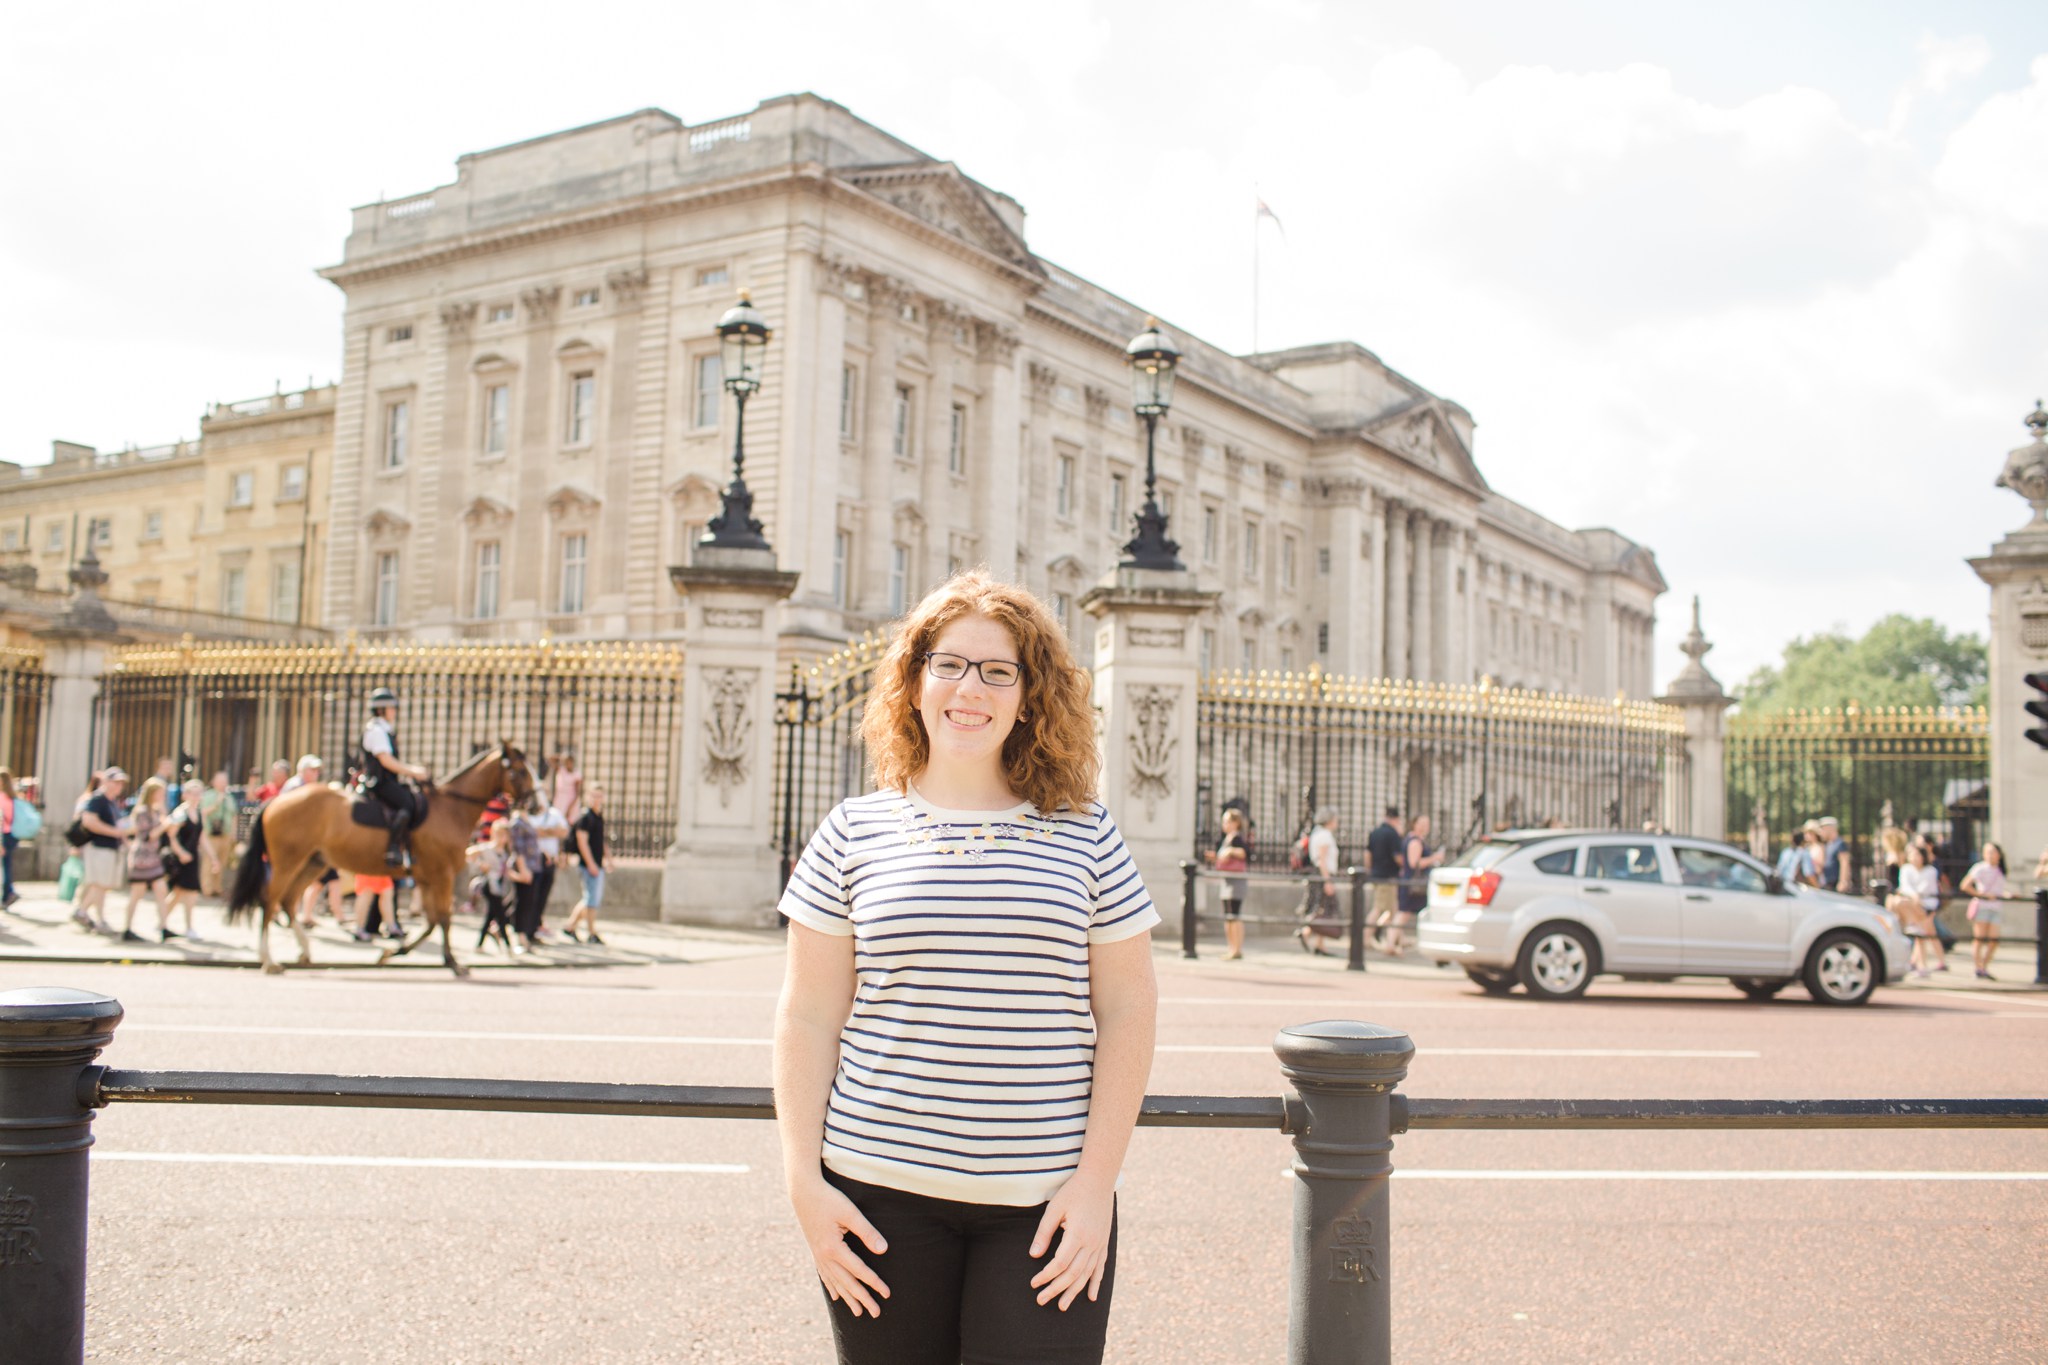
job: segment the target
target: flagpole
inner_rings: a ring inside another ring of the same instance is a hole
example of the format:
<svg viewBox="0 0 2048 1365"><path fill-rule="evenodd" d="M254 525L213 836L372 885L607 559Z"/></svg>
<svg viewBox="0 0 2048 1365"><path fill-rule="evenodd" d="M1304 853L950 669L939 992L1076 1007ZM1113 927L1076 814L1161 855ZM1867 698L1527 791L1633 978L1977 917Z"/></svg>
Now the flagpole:
<svg viewBox="0 0 2048 1365"><path fill-rule="evenodd" d="M1252 289L1252 351L1255 355L1259 351L1260 271L1259 265L1260 247L1260 201L1255 193L1253 270Z"/></svg>

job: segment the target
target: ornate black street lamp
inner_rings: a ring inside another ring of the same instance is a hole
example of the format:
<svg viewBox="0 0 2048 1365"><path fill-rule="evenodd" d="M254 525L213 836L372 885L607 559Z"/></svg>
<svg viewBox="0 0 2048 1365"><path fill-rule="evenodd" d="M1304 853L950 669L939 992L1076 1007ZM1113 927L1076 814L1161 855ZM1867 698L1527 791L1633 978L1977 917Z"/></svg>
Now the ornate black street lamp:
<svg viewBox="0 0 2048 1365"><path fill-rule="evenodd" d="M1134 410L1144 421L1146 429L1146 472L1144 505L1136 517L1137 535L1123 547L1125 556L1120 568L1182 571L1185 567L1178 558L1178 544L1167 537L1167 518L1159 508L1156 496L1155 444L1157 423L1170 408L1179 353L1153 317L1147 319L1147 330L1131 341L1127 348L1133 386Z"/></svg>
<svg viewBox="0 0 2048 1365"><path fill-rule="evenodd" d="M698 542L700 546L722 549L770 550L761 522L751 516L752 496L743 479L745 403L761 386L761 367L771 329L751 304L748 293L742 289L738 303L721 317L716 329L720 336L723 385L736 399L737 412L732 481L724 493L722 511L708 523L707 532Z"/></svg>

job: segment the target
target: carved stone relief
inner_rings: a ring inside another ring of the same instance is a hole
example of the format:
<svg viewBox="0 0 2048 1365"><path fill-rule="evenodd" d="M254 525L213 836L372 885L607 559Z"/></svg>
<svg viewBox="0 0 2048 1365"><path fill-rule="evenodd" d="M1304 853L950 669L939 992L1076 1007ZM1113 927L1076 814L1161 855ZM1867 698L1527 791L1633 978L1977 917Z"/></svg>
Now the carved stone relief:
<svg viewBox="0 0 2048 1365"><path fill-rule="evenodd" d="M729 806L732 790L748 782L748 757L754 720L750 705L758 670L739 668L707 669L702 677L708 693L704 716L705 740L704 780L718 790L721 807Z"/></svg>
<svg viewBox="0 0 2048 1365"><path fill-rule="evenodd" d="M1128 638L1133 646L1179 649L1185 645L1185 628L1139 626L1133 625L1128 628Z"/></svg>
<svg viewBox="0 0 2048 1365"><path fill-rule="evenodd" d="M607 289L620 308L631 308L637 304L649 280L648 271L643 267L615 270L607 274L605 281Z"/></svg>
<svg viewBox="0 0 2048 1365"><path fill-rule="evenodd" d="M1129 689L1125 697L1132 710L1132 722L1128 730L1130 775L1129 793L1144 801L1148 819L1156 818L1159 802L1173 799L1173 763L1179 737L1174 733L1180 688L1176 686L1148 685Z"/></svg>
<svg viewBox="0 0 2048 1365"><path fill-rule="evenodd" d="M538 287L522 291L520 299L531 321L544 322L550 319L558 302L561 290L559 285Z"/></svg>
<svg viewBox="0 0 2048 1365"><path fill-rule="evenodd" d="M707 627L722 628L757 629L763 624L764 612L759 609L707 607L703 611L703 622Z"/></svg>
<svg viewBox="0 0 2048 1365"><path fill-rule="evenodd" d="M466 336L478 310L478 303L473 300L459 300L442 304L439 313L440 321L445 329L453 336Z"/></svg>

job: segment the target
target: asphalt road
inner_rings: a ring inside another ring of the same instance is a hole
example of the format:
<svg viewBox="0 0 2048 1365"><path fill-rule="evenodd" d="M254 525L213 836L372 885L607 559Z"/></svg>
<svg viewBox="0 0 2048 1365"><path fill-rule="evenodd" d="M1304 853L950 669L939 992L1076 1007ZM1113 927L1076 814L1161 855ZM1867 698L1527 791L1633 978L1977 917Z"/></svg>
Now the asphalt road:
<svg viewBox="0 0 2048 1365"><path fill-rule="evenodd" d="M819 1361L831 1358L821 1298L781 1199L773 1131L761 1122L116 1105L97 1120L89 1307L91 1358L112 1361ZM1392 1275L1396 1356L1406 1361L2037 1361L2048 1357L2048 1132L1410 1134L1396 1143ZM1760 1007L1715 984L1600 985L1586 1002L1559 1006L1484 998L1458 976L1405 965L1357 976L1281 953L1187 965L1162 947L1161 1048L1149 1088L1156 1093L1277 1094L1270 1040L1285 1023L1346 1016L1407 1029L1421 1047L1407 1089L1412 1096L1753 1097L2038 1097L2048 1093L2048 994L1889 989L1862 1011L1816 1008L1796 988ZM114 994L128 1009L110 1065L765 1085L780 950L767 939L700 963L486 973L462 984L435 973L334 970L266 978L250 970L13 961L0 965L0 986L66 984ZM1278 1133L1147 1129L1137 1135L1124 1179L1122 1253L1109 1359L1182 1365L1280 1360L1285 1337L1289 1143Z"/></svg>

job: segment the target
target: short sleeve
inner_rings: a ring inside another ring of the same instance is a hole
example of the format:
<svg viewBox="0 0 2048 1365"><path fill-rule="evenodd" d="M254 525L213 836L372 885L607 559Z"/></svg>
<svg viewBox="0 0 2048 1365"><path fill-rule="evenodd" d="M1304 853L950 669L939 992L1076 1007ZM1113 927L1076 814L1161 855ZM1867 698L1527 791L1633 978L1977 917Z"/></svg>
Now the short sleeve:
<svg viewBox="0 0 2048 1365"><path fill-rule="evenodd" d="M814 833L794 867L777 909L782 915L813 930L833 936L851 936L854 932L843 867L846 833L842 807L836 807Z"/></svg>
<svg viewBox="0 0 2048 1365"><path fill-rule="evenodd" d="M1147 931L1161 921L1122 835L1106 809L1098 808L1094 853L1095 891L1087 939L1091 944L1116 942Z"/></svg>
<svg viewBox="0 0 2048 1365"><path fill-rule="evenodd" d="M370 753L382 755L392 755L394 747L389 733L383 726L373 724L366 728L363 738L363 747Z"/></svg>

